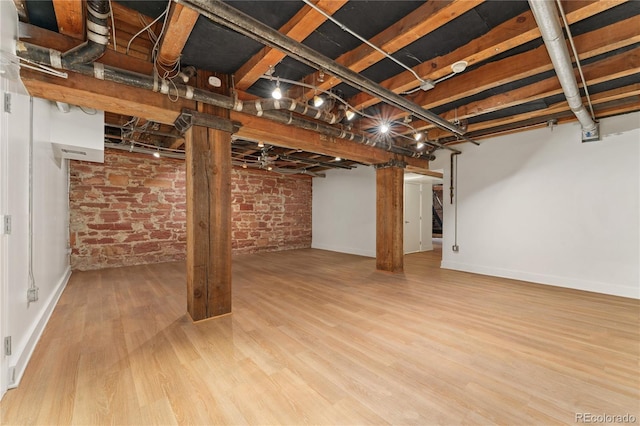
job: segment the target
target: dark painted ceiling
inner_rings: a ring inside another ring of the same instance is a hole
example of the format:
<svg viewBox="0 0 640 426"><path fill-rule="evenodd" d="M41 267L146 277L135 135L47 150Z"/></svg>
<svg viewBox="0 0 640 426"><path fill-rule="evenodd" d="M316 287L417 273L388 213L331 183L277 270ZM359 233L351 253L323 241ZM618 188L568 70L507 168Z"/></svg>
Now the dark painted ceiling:
<svg viewBox="0 0 640 426"><path fill-rule="evenodd" d="M458 16L451 16L439 26L418 35L416 40L401 47L392 53L394 58L412 69L431 64L433 72L447 68L453 62L439 63L441 58L466 49L467 55L487 44L487 38L493 34L499 39L500 31L509 32L530 18L528 1L479 1L474 7ZM482 75L492 62L501 61L504 70L517 67L521 56L544 45L539 37L531 37L523 42L515 42L508 48L483 55L481 60L471 63L463 73L454 75L446 85L451 88L444 94L435 91L406 96L411 100L418 99L423 104L436 104L429 110L448 119L460 109L529 87L535 87L556 75L552 69L513 79L499 79L489 87L458 95L456 82L463 84L467 75ZM182 51L180 62L182 66L191 65L198 69L234 75L265 46L261 43L199 16ZM613 41L582 61L583 66L604 66L622 55L629 58L622 69L610 69L610 78L599 76L589 88L591 94L607 96L613 89L629 90L628 97L612 97L594 108L602 116L638 110L638 85L640 81L638 62L639 38L625 41ZM547 109L564 101L563 94L541 92L541 96L489 108L489 112L467 112L465 117L470 127L469 137L479 137L531 126L557 117L563 119L571 116L566 111L545 113ZM358 1L349 1L332 15L336 20L365 39L372 39L400 20L413 16L425 2L419 1ZM562 1L566 10L580 12L570 16L573 38L582 37L586 40L600 28L612 28L612 32L622 31L615 25L640 15L640 1L595 2L579 1ZM332 59L336 59L358 48L363 43L338 25L326 19L301 43ZM275 29L280 29L307 6L303 1L226 1L232 7ZM58 32L57 18L51 0L27 0L28 20L31 24ZM379 84L407 72L401 66L386 58L375 62L358 73ZM286 56L274 66L274 76L283 79L301 81L317 70ZM142 13L149 20L160 16L167 8L167 1L117 1L133 14ZM244 92L248 97L269 98L274 86L273 80L257 79ZM360 90L343 82L331 87L332 92L349 102L360 94ZM376 116L387 110L384 104L378 103L363 110L367 114ZM351 125L366 130L372 128L371 120L363 119ZM446 143L458 141L451 135L440 135L439 140ZM291 94L301 93L302 89L282 83L282 87L291 89ZM523 118L510 123L499 119L519 116ZM409 145L408 138L401 137L394 143ZM238 143L238 148L245 153L248 147ZM637 19L630 21L630 26L638 23ZM591 45L583 41L580 46Z"/></svg>

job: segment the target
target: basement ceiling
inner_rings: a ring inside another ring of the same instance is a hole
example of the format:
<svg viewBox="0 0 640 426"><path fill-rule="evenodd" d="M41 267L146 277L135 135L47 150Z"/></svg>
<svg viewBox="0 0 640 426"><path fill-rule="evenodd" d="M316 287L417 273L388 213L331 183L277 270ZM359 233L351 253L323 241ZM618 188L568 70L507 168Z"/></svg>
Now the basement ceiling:
<svg viewBox="0 0 640 426"><path fill-rule="evenodd" d="M226 1L230 7L282 33L467 131L463 136L478 141L490 136L575 120L564 97L527 1L438 0L423 1L377 1L315 0L316 6L337 21L331 21L303 1ZM351 122L345 117L335 126L368 135L381 150L392 145L420 155L463 141L460 136L441 129L332 76L327 70L317 69L196 13L185 13L189 0L183 6L170 1L113 1L117 52L153 63L155 50L172 54L165 68L176 79L178 70L193 66L197 73L206 71L233 76L235 95L242 100L269 98L278 82L285 96L310 105L314 95L324 95L334 112L346 107L358 113ZM640 110L640 1L585 1L561 1L579 55L596 119ZM333 167L349 168L357 164L346 151L339 157L292 147L290 142L279 148L277 138L266 142L249 138L234 138L233 153L236 164L287 172L316 174ZM178 152L184 148L180 133L170 125L149 120L144 111L107 111L106 138L109 144L160 147ZM80 7L64 7L68 0L14 0L27 6L20 19L32 25L82 40L85 28L69 28L83 12ZM389 59L361 42L366 40L392 54ZM453 74L452 64L465 60L466 69ZM390 133L379 134L380 123L389 123ZM436 82L429 91L420 88L425 81ZM47 46L47 37L40 37L33 43ZM413 139L416 132L427 136L420 143Z"/></svg>

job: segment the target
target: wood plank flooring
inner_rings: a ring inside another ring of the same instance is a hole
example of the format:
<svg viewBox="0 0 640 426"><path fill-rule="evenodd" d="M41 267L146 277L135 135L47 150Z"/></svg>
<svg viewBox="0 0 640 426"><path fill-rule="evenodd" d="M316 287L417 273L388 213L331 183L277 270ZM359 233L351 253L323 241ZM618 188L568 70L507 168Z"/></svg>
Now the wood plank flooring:
<svg viewBox="0 0 640 426"><path fill-rule="evenodd" d="M233 268L233 315L193 324L186 314L185 265L173 263L74 273L37 347L19 388L8 392L0 404L0 424L137 424L415 424L576 424L576 413L632 415L640 422L639 342L639 301L438 269L441 255L436 251L405 256L405 274L375 272L375 259L309 249L235 257Z"/></svg>

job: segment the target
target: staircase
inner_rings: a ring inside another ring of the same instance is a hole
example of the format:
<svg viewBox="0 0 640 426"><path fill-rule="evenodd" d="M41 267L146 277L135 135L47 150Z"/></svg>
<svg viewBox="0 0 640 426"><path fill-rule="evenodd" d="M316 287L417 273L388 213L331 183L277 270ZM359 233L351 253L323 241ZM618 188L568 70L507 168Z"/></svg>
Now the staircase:
<svg viewBox="0 0 640 426"><path fill-rule="evenodd" d="M434 237L442 237L442 222L443 212L442 195L442 191L433 190L433 201L432 206L433 212L432 219L432 233Z"/></svg>

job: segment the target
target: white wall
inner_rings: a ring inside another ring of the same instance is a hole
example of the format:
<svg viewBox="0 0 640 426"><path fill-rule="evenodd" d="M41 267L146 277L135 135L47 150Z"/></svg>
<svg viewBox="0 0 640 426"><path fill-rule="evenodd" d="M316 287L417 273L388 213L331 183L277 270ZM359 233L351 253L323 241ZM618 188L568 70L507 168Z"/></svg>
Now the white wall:
<svg viewBox="0 0 640 426"><path fill-rule="evenodd" d="M3 214L12 215L12 230L10 235L3 235L6 285L6 298L2 305L7 314L5 333L12 338L12 355L8 358L6 375L9 388L17 386L38 340L70 275L68 255L68 175L67 162L54 159L51 142L44 140L47 134L49 102L34 98L33 184L33 227L32 264L33 278L38 290L39 301L28 303L27 290L30 284L29 239L29 187L30 97L13 93L11 114L5 113L3 125L8 126L8 137L2 139L3 150L7 155L7 175L3 174L2 189L6 203L2 207Z"/></svg>
<svg viewBox="0 0 640 426"><path fill-rule="evenodd" d="M312 225L312 248L348 253L372 257L376 256L376 173L374 167L360 166L355 169L349 170L334 169L326 172L326 178L313 178Z"/></svg>
<svg viewBox="0 0 640 426"><path fill-rule="evenodd" d="M462 145L463 154L458 157L458 254L452 251L454 232L454 208L447 202L444 206L443 268L454 269L640 299L640 113L635 113L601 120L602 141L581 144L579 124L573 123L484 140L480 146ZM431 167L445 169L445 183L449 182L449 153L441 151Z"/></svg>

